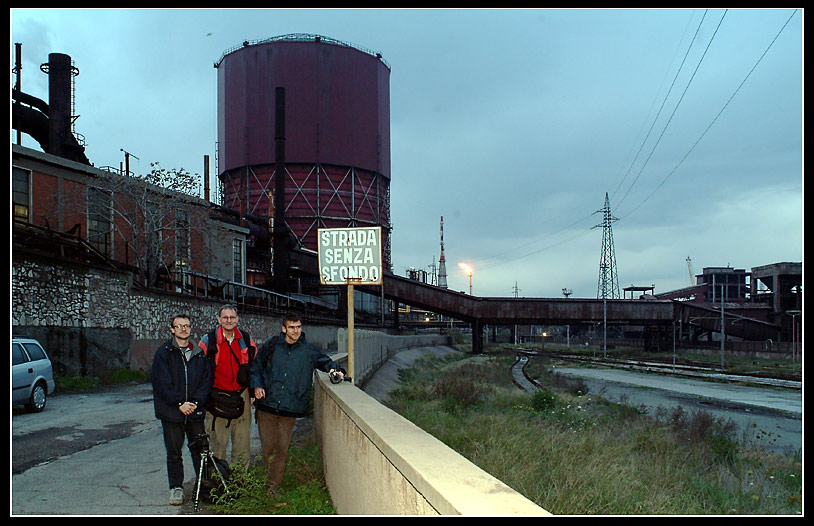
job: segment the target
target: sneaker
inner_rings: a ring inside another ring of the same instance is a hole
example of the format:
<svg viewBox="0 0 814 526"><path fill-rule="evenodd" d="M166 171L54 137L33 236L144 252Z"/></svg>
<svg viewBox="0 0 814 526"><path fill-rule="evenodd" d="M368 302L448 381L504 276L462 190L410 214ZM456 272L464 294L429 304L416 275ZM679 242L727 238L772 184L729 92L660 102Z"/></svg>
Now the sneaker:
<svg viewBox="0 0 814 526"><path fill-rule="evenodd" d="M182 487L178 487L170 489L170 497L169 501L171 505L182 505L184 501L184 491Z"/></svg>

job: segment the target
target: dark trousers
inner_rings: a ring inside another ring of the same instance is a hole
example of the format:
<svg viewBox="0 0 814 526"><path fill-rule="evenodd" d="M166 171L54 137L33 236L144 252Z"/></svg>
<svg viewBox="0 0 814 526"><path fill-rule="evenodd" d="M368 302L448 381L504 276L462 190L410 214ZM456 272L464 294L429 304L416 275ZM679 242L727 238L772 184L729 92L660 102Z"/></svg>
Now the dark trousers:
<svg viewBox="0 0 814 526"><path fill-rule="evenodd" d="M167 457L167 469L169 488L182 487L184 480L184 472L182 456L182 450L185 437L186 438L196 477L200 469L202 445L198 437L206 433L204 421L173 422L162 420L163 434Z"/></svg>

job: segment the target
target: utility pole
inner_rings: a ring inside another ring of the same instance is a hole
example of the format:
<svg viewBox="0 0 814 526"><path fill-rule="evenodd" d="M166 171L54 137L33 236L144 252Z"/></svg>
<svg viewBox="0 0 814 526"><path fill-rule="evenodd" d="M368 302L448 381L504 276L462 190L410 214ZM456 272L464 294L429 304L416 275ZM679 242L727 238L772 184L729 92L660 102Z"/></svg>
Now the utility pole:
<svg viewBox="0 0 814 526"><path fill-rule="evenodd" d="M518 286L516 281L515 284L513 288L514 298L518 298L518 294L520 290ZM514 327L514 344L517 344L517 325L515 322Z"/></svg>
<svg viewBox="0 0 814 526"><path fill-rule="evenodd" d="M570 325L566 326L567 333L566 344L568 349L570 349ZM567 300L572 293L571 289L563 288L562 291L563 295Z"/></svg>
<svg viewBox="0 0 814 526"><path fill-rule="evenodd" d="M619 220L611 215L608 195L606 191L604 204L603 208L597 211L603 213L603 220L600 225L596 225L594 228L602 227L603 231L602 242L602 250L600 262L597 297L603 299L603 356L606 355L607 331L607 298L615 299L619 299L619 288L614 245L613 240L612 223Z"/></svg>
<svg viewBox="0 0 814 526"><path fill-rule="evenodd" d="M722 283L721 288L722 291L721 296L721 353L721 362L720 366L722 371L724 370L725 342L725 329L724 322L725 324L724 305L724 286Z"/></svg>

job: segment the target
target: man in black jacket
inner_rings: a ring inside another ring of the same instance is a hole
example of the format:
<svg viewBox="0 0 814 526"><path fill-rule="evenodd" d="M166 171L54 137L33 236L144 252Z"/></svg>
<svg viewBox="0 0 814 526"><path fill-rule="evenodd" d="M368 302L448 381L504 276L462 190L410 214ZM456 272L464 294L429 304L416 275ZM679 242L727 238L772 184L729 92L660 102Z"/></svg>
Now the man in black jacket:
<svg viewBox="0 0 814 526"><path fill-rule="evenodd" d="M256 412L264 464L267 471L269 496L273 496L279 491L295 422L298 417L306 416L313 382L314 369L320 369L326 372L336 370L342 379L343 373L338 364L305 339L300 318L293 313L283 317L280 335L269 338L261 347L251 370L251 386L254 390Z"/></svg>
<svg viewBox="0 0 814 526"><path fill-rule="evenodd" d="M156 351L152 367L151 381L153 386L155 415L162 422L167 458L167 471L170 490L170 505L182 505L184 496L183 489L184 474L182 452L185 434L196 475L200 469L202 447L205 434L204 420L206 403L212 383L212 375L210 366L203 351L190 342L191 329L190 318L185 313L171 317L170 330L173 336Z"/></svg>

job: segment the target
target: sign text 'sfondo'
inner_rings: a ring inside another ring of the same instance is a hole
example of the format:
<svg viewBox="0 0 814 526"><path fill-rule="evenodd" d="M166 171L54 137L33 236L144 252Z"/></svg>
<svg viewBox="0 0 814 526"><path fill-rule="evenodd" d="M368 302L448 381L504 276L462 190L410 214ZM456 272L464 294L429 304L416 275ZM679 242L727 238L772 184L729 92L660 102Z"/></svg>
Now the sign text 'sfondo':
<svg viewBox="0 0 814 526"><path fill-rule="evenodd" d="M347 283L381 285L382 274L381 249L381 227L364 227L360 228L342 228L318 229L318 255L321 285L339 285Z"/></svg>

